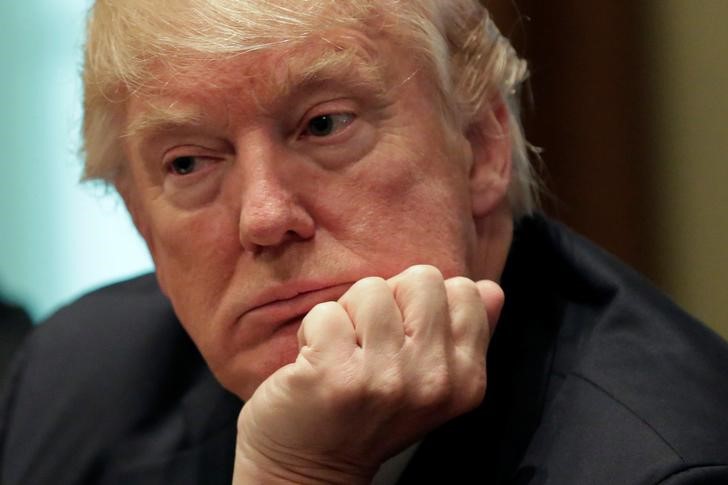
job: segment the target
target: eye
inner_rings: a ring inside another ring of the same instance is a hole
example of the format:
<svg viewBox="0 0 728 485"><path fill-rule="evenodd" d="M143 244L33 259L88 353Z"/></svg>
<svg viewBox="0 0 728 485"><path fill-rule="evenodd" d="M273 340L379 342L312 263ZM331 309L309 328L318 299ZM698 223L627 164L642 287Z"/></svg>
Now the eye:
<svg viewBox="0 0 728 485"><path fill-rule="evenodd" d="M354 120L355 116L350 113L337 113L333 114L327 114L314 117L309 120L304 131L301 136L324 137L329 136L347 127Z"/></svg>
<svg viewBox="0 0 728 485"><path fill-rule="evenodd" d="M202 156L181 156L174 158L166 164L168 172L174 175L185 176L199 171L215 163L219 160Z"/></svg>
<svg viewBox="0 0 728 485"><path fill-rule="evenodd" d="M168 168L171 173L178 175L187 175L195 171L198 165L198 161L197 157L189 156L185 156L181 157L178 157L169 162Z"/></svg>

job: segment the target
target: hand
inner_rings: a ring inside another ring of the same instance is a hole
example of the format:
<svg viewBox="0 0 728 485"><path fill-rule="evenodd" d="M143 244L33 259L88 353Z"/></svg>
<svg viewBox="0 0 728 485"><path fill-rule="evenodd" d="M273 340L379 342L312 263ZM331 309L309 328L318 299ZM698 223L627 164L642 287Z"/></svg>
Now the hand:
<svg viewBox="0 0 728 485"><path fill-rule="evenodd" d="M485 281L476 283L461 277L445 280L435 267L415 266L387 280L372 277L359 280L336 302L322 303L313 308L304 319L298 333L300 352L295 362L280 369L263 382L243 408L239 418L234 483L369 483L381 463L441 424L477 406L482 400L486 388L485 355L490 335L503 303L503 293L496 283Z"/></svg>

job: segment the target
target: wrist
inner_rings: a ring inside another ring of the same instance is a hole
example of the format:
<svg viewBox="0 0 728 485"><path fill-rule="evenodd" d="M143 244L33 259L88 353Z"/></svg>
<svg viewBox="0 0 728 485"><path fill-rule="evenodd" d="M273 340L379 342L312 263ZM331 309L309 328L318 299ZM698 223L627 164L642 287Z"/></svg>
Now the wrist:
<svg viewBox="0 0 728 485"><path fill-rule="evenodd" d="M331 460L305 457L293 453L285 454L278 453L273 457L245 443L239 441L236 447L236 453L232 485L253 484L286 484L309 485L319 484L364 485L370 484L377 468L363 469L354 466L336 463Z"/></svg>

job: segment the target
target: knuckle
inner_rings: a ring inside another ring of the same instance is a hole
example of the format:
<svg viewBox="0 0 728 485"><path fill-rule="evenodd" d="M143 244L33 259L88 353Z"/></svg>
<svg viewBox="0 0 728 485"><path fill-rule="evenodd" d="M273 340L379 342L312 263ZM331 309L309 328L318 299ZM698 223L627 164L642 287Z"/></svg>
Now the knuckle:
<svg viewBox="0 0 728 485"><path fill-rule="evenodd" d="M475 378L470 381L468 386L463 390L461 402L461 406L462 412L467 412L477 407L484 400L486 389L486 383L484 378L482 379Z"/></svg>
<svg viewBox="0 0 728 485"><path fill-rule="evenodd" d="M439 269L434 266L430 265L423 264L421 265L416 265L412 266L405 271L405 274L409 277L415 278L419 280L434 281L443 281L443 276Z"/></svg>
<svg viewBox="0 0 728 485"><path fill-rule="evenodd" d="M477 295L478 293L477 285L471 279L461 276L460 276L450 278L445 281L445 285L449 292L450 291L471 295Z"/></svg>
<svg viewBox="0 0 728 485"><path fill-rule="evenodd" d="M416 399L418 407L427 408L438 408L447 404L452 400L454 387L451 377L446 369L441 368L434 369L427 373L421 380Z"/></svg>
<svg viewBox="0 0 728 485"><path fill-rule="evenodd" d="M454 406L458 413L466 412L475 408L481 403L485 396L487 384L487 378L484 366L479 366L466 373L458 384L456 393L458 398Z"/></svg>
<svg viewBox="0 0 728 485"><path fill-rule="evenodd" d="M339 309L339 304L335 302L331 301L323 302L314 305L309 312L303 317L303 322L309 321L312 319L317 319L327 317L338 313Z"/></svg>
<svg viewBox="0 0 728 485"><path fill-rule="evenodd" d="M339 304L334 301L326 301L318 303L313 307L311 311L315 311L325 313L335 312L339 310Z"/></svg>
<svg viewBox="0 0 728 485"><path fill-rule="evenodd" d="M467 380L468 385L466 390L465 395L470 397L470 401L475 407L482 401L485 396L487 381L485 370L483 368L471 378Z"/></svg>
<svg viewBox="0 0 728 485"><path fill-rule="evenodd" d="M369 276L371 277L366 277L359 280L352 285L349 292L354 293L362 292L367 293L371 291L380 289L386 287L385 279L377 276Z"/></svg>

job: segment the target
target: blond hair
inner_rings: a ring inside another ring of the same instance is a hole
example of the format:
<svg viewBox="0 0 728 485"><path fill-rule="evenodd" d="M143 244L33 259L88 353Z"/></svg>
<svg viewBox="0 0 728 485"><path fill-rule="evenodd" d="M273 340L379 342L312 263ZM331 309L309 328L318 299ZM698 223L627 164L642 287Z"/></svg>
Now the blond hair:
<svg viewBox="0 0 728 485"><path fill-rule="evenodd" d="M413 53L423 65L431 70L443 104L452 115L465 126L484 110L496 96L502 97L508 107L513 170L509 193L511 207L515 215L530 212L536 204L536 184L518 114L518 88L527 75L526 63L518 57L508 41L500 34L483 6L476 0L185 0L97 0L89 14L84 74L84 147L86 163L83 178L115 183L126 165L120 143L124 130L123 114L125 101L130 94L155 82L152 65L173 68L196 62L218 59L276 47L295 46L322 31L339 27L364 29L374 24L415 49Z"/></svg>

